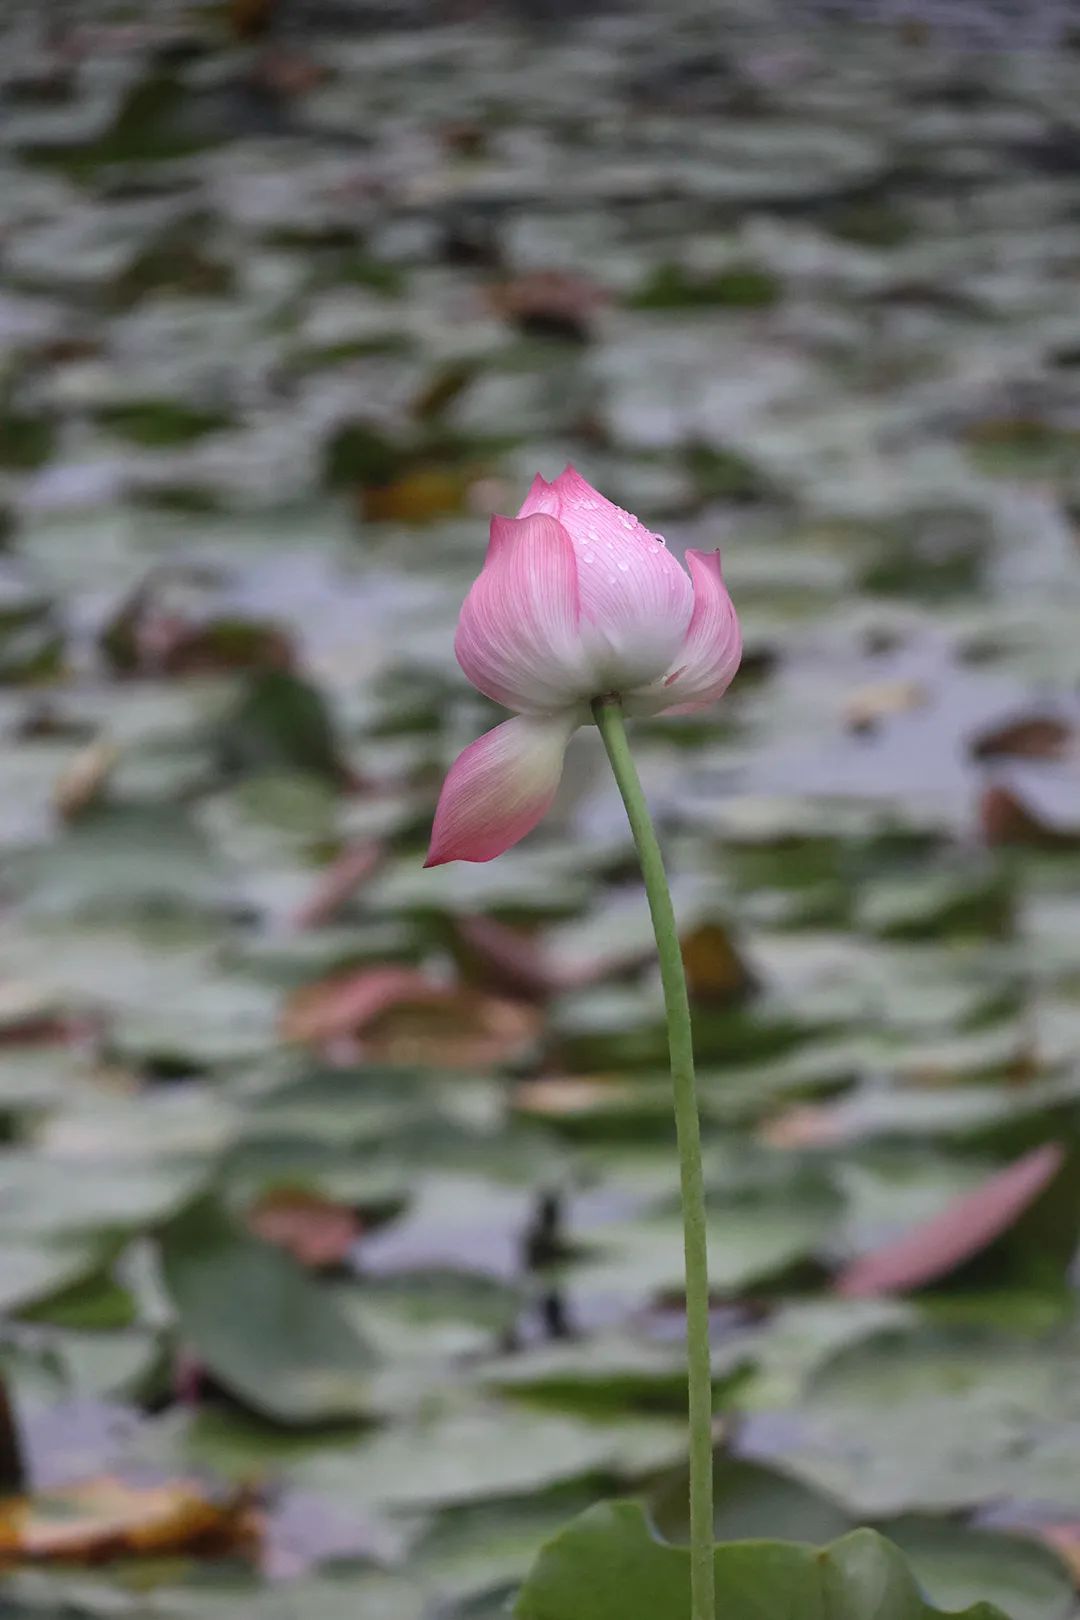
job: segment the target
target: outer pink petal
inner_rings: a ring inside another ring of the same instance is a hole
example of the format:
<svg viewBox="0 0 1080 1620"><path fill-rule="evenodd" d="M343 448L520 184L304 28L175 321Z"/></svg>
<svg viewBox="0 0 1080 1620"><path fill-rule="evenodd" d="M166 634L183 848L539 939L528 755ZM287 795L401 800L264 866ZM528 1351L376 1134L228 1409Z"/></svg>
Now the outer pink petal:
<svg viewBox="0 0 1080 1620"><path fill-rule="evenodd" d="M626 691L655 679L670 664L686 632L693 606L692 588L686 574L658 536L647 530L638 519L602 496L570 466L548 486L537 478L521 510L554 511L569 533L576 553L584 637L602 688Z"/></svg>
<svg viewBox="0 0 1080 1620"><path fill-rule="evenodd" d="M481 692L506 706L521 711L553 711L588 696L592 686L580 630L580 606L576 560L571 540L562 525L549 515L535 514L522 519L493 516L489 548L483 570L472 586L461 611L454 648L466 676Z"/></svg>
<svg viewBox="0 0 1080 1620"><path fill-rule="evenodd" d="M470 744L456 759L445 780L436 811L426 866L434 866L455 860L486 862L504 852L532 830L551 806L561 778L566 744L579 722L577 711L547 716L519 716L506 721Z"/></svg>
<svg viewBox="0 0 1080 1620"><path fill-rule="evenodd" d="M669 712L691 712L709 706L723 695L738 669L742 652L741 633L735 609L723 581L719 553L690 550L686 555L694 590L694 606L686 637L670 669L654 689L658 705Z"/></svg>

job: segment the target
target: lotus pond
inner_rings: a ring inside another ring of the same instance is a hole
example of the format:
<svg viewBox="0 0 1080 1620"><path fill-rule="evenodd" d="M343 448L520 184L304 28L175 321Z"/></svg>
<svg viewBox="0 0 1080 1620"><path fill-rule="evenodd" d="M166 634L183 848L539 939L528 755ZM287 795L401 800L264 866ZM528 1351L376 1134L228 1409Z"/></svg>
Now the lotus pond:
<svg viewBox="0 0 1080 1620"><path fill-rule="evenodd" d="M717 710L635 725L637 759L666 842L694 1005L710 1199L718 1536L831 1542L859 1524L885 1531L940 1610L990 1599L1013 1620L1069 1620L1080 1559L1080 1176L1080 186L1076 44L994 53L923 26L798 20L753 0L602 6L163 0L43 7L10 0L0 22L0 1554L8 1620L497 1620L545 1541L577 1512L616 1496L638 1501L674 1542L686 1536L681 1232L660 990L629 835L594 732L576 738L554 814L497 863L421 870L433 807L448 761L498 716L454 664L453 627L494 511L516 511L533 476L571 463L681 551L720 546L746 638L744 669Z"/></svg>

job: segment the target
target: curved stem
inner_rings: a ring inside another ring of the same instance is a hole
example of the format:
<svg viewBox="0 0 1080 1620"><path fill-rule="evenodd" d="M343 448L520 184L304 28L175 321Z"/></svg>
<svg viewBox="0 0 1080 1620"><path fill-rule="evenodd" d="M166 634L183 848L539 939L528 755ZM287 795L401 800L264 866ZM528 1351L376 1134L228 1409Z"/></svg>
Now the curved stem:
<svg viewBox="0 0 1080 1620"><path fill-rule="evenodd" d="M593 712L624 803L640 861L658 952L665 1003L680 1170L684 1234L689 1392L690 1458L691 1620L714 1620L712 1400L706 1217L690 1012L679 937L661 852L629 746L619 699L603 698L593 702Z"/></svg>

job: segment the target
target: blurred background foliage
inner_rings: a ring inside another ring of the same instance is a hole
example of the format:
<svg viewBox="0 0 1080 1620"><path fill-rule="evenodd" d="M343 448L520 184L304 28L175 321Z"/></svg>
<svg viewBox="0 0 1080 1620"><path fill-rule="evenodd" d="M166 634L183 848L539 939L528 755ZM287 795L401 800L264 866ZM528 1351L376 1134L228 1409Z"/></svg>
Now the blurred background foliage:
<svg viewBox="0 0 1080 1620"><path fill-rule="evenodd" d="M1080 1557L1080 1336L1072 1269L1080 1219L1080 551L1080 57L1068 7L1029 7L1006 41L993 7L788 7L710 0L601 6L281 0L7 3L0 26L0 1308L0 1610L14 1620L102 1616L163 1620L494 1620L548 1534L611 1492L639 1496L672 1538L685 1533L679 1227L661 1002L630 842L593 734L576 740L556 812L529 842L492 866L420 870L436 790L454 752L497 717L454 666L451 632L493 510L514 512L534 473L575 465L680 549L720 545L747 639L744 671L718 711L636 727L641 768L666 838L695 1005L712 1217L719 1535L830 1538L871 1522L901 1543L935 1605L990 1597L1015 1620L1066 1620Z"/></svg>

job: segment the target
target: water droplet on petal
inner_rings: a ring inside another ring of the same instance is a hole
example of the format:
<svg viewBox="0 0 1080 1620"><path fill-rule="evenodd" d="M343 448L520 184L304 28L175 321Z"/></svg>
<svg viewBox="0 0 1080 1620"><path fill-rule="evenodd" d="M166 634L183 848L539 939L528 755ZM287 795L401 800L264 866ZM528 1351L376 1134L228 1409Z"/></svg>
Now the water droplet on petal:
<svg viewBox="0 0 1080 1620"><path fill-rule="evenodd" d="M667 543L666 539L661 535L656 535L655 538L657 543L661 546L666 547Z"/></svg>
<svg viewBox="0 0 1080 1620"><path fill-rule="evenodd" d="M587 551L582 554L582 560L587 564L591 564L594 560L594 553Z"/></svg>
<svg viewBox="0 0 1080 1620"><path fill-rule="evenodd" d="M607 584L616 584L616 575L607 575Z"/></svg>
<svg viewBox="0 0 1080 1620"><path fill-rule="evenodd" d="M621 572L625 572L629 571L629 563L625 561L620 561L617 566Z"/></svg>

